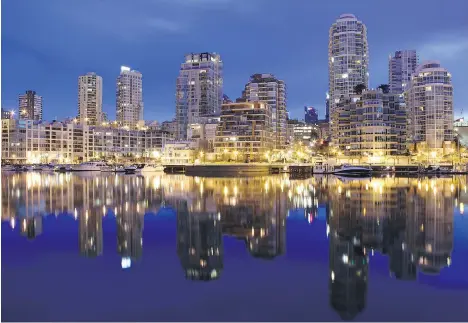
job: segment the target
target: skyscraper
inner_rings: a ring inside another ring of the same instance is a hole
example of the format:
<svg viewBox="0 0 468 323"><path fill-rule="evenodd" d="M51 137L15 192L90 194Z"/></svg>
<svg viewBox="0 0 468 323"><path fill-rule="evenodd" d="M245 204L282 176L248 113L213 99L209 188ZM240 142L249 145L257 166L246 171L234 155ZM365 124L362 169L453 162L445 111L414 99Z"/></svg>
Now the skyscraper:
<svg viewBox="0 0 468 323"><path fill-rule="evenodd" d="M304 112L305 114L304 119L305 123L311 124L312 123L316 123L318 120L318 115L317 111L314 107L310 106L310 107L305 106L304 108Z"/></svg>
<svg viewBox="0 0 468 323"><path fill-rule="evenodd" d="M99 125L102 121L102 77L97 75L94 73L88 73L85 75L79 76L78 81L78 119L81 124L95 125Z"/></svg>
<svg viewBox="0 0 468 323"><path fill-rule="evenodd" d="M143 103L142 86L142 75L139 71L132 70L128 67L122 65L121 72L117 79L116 94L116 109L117 121L120 126L127 127L132 129L136 128L140 121L143 121L143 111L144 107Z"/></svg>
<svg viewBox="0 0 468 323"><path fill-rule="evenodd" d="M19 115L21 120L42 120L43 107L42 102L42 96L37 95L35 91L28 90L23 94L19 95Z"/></svg>
<svg viewBox="0 0 468 323"><path fill-rule="evenodd" d="M245 88L242 94L242 99L251 102L261 101L268 103L272 111L272 123L273 135L276 149L284 149L286 145L287 115L286 98L286 87L284 81L277 79L273 74L255 74L250 77L249 81L245 86Z"/></svg>
<svg viewBox="0 0 468 323"><path fill-rule="evenodd" d="M415 50L403 50L401 51L396 51L394 55L389 57L389 85L391 93L396 93L400 94L407 90L411 81L411 75L415 72L418 62L418 57Z"/></svg>
<svg viewBox="0 0 468 323"><path fill-rule="evenodd" d="M346 97L354 93L354 87L359 84L363 84L368 88L368 80L369 76L368 71L369 57L368 53L367 32L367 27L352 14L342 14L331 27L329 31L329 51L328 55L329 71L329 84L330 106L331 114L342 96Z"/></svg>
<svg viewBox="0 0 468 323"><path fill-rule="evenodd" d="M185 55L185 62L181 64L179 75L176 82L176 118L177 128L176 139L187 139L187 125L195 123L200 123L202 118L219 113L223 99L223 62L217 53L204 53L193 53Z"/></svg>
<svg viewBox="0 0 468 323"><path fill-rule="evenodd" d="M409 118L409 136L410 141L415 143L422 142L426 143L427 148L444 148L444 143L453 141L453 88L451 82L451 74L436 61L426 61L417 67L406 93L406 99Z"/></svg>

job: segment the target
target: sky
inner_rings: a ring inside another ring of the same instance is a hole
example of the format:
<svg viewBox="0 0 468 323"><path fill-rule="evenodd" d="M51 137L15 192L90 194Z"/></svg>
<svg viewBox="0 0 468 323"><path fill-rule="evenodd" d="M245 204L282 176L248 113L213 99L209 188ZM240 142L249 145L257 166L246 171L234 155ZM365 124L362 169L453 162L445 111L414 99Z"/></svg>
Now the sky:
<svg viewBox="0 0 468 323"><path fill-rule="evenodd" d="M328 86L328 69L327 60L329 27L342 13L353 13L367 25L370 57L370 86L374 88L383 83L388 83L388 55L398 49L417 49L421 61L428 59L439 60L453 75L455 118L468 113L468 0L427 0L359 1L339 0L329 1L295 0L70 0L1 0L1 106L8 110L17 109L19 94L30 89L43 96L44 120L77 116L78 76L92 71L103 77L103 110L111 119L115 119L115 82L123 64L143 73L144 118L148 120L169 121L175 114L175 83L184 54L192 52L218 52L224 63L224 92L232 99L238 98L250 75L257 73L272 73L286 82L288 105L291 118L303 118L303 106L308 105L317 107L320 117L324 118L325 96Z"/></svg>

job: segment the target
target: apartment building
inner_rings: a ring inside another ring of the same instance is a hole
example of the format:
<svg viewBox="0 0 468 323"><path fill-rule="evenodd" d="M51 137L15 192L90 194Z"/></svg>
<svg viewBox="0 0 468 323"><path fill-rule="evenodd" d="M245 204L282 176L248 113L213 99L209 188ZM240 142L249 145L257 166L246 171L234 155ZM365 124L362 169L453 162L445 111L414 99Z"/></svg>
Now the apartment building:
<svg viewBox="0 0 468 323"><path fill-rule="evenodd" d="M226 160L252 162L262 161L266 159L265 154L274 148L274 138L272 132L272 113L271 108L267 102L239 102L235 103L222 104L220 122L217 127L215 142L215 152L218 160Z"/></svg>
<svg viewBox="0 0 468 323"><path fill-rule="evenodd" d="M51 122L28 122L13 120L2 120L2 161L37 163L57 162L62 163L72 163L86 161L94 159L115 159L129 157L136 158L152 156L156 150L159 154L164 147L170 135L166 132L159 130L130 130L122 128L84 126L75 121Z"/></svg>
<svg viewBox="0 0 468 323"><path fill-rule="evenodd" d="M43 112L43 105L42 96L37 95L36 91L28 90L23 94L19 95L19 118L22 120L42 120Z"/></svg>
<svg viewBox="0 0 468 323"><path fill-rule="evenodd" d="M144 109L142 87L142 74L136 70L132 70L128 67L122 65L120 74L117 79L116 90L116 115L119 126L131 129L136 129L139 125L143 123L143 111Z"/></svg>
<svg viewBox="0 0 468 323"><path fill-rule="evenodd" d="M102 103L102 90L103 84L102 77L97 75L94 73L88 73L85 75L79 76L78 81L78 119L81 124L86 125L99 125L103 122Z"/></svg>
<svg viewBox="0 0 468 323"><path fill-rule="evenodd" d="M276 78L273 74L253 74L250 78L249 82L245 85L245 89L242 93L242 97L241 101L252 102L261 101L267 103L271 111L271 123L274 140L274 148L279 149L284 149L286 145L287 114L286 87L285 82Z"/></svg>
<svg viewBox="0 0 468 323"><path fill-rule="evenodd" d="M333 133L336 134L335 141L339 150L348 155L373 156L396 155L406 153L406 112L400 102L398 94L389 93L385 93L380 89L376 90L364 90L361 95L357 94L341 99L333 112L333 117L336 122L332 124L333 128Z"/></svg>
<svg viewBox="0 0 468 323"><path fill-rule="evenodd" d="M449 146L453 139L453 87L451 81L451 74L437 61L427 61L418 66L411 80L409 88L405 94L405 98L409 115L409 138L410 142L422 144L431 149L437 149Z"/></svg>
<svg viewBox="0 0 468 323"><path fill-rule="evenodd" d="M180 71L176 83L176 126L177 124L176 138L180 140L187 140L187 128L189 124L200 123L200 118L218 114L223 100L223 62L217 53L193 53L185 55L185 61L181 65Z"/></svg>

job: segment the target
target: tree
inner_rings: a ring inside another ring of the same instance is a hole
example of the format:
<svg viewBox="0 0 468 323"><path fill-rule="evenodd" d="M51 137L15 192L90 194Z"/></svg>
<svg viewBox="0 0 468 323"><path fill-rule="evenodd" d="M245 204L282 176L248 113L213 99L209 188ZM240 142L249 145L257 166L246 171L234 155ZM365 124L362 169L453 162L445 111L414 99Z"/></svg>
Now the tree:
<svg viewBox="0 0 468 323"><path fill-rule="evenodd" d="M382 84L377 87L377 88L382 90L383 93L389 93L390 91L389 85L387 84Z"/></svg>
<svg viewBox="0 0 468 323"><path fill-rule="evenodd" d="M362 84L357 84L354 88L354 92L359 95L362 94L363 90L365 90L367 88L366 85L361 83Z"/></svg>

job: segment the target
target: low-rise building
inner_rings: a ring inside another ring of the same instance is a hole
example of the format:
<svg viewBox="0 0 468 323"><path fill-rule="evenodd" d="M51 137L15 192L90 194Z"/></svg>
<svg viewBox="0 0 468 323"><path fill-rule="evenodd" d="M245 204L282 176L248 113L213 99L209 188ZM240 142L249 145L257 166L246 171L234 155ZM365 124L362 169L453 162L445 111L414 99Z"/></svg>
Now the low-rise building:
<svg viewBox="0 0 468 323"><path fill-rule="evenodd" d="M193 163L195 159L195 155L196 151L195 150L196 142L192 141L177 141L168 141L165 146L163 151L162 158L162 164L167 165L173 164L180 165L191 163Z"/></svg>
<svg viewBox="0 0 468 323"><path fill-rule="evenodd" d="M55 162L64 163L73 163L98 159L113 160L130 157L132 158L153 157L154 153L160 154L169 136L167 132L152 129L138 130L131 130L109 126L94 127L80 124L75 121L67 121L39 122L27 120L20 120L7 119L2 121L2 161L16 162L41 163Z"/></svg>
<svg viewBox="0 0 468 323"><path fill-rule="evenodd" d="M207 117L199 118L199 123L193 123L188 125L187 136L188 140L195 141L196 143L196 148L201 150L205 152L214 152L214 145L217 125L219 124L220 118L219 116L210 116L212 117Z"/></svg>
<svg viewBox="0 0 468 323"><path fill-rule="evenodd" d="M272 127L271 118L272 114L270 106L264 102L237 102L237 103L222 104L220 122L216 129L215 152L218 160L235 161L262 161L266 159L265 154L274 148L274 139L272 135Z"/></svg>

